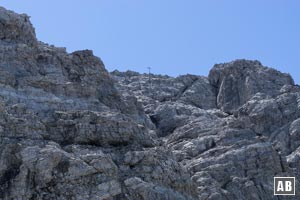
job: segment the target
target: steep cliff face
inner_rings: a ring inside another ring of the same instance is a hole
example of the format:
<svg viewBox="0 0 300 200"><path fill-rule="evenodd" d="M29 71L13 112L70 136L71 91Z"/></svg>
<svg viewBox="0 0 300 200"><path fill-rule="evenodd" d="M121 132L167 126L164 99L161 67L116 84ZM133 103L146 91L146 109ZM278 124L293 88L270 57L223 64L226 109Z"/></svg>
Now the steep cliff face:
<svg viewBox="0 0 300 200"><path fill-rule="evenodd" d="M296 181L300 180L300 87L293 84L292 78L288 75L264 66L257 61L239 60L214 66L207 77L192 75L186 75L175 78L167 76L142 74L130 71L108 73L101 60L93 55L92 51L88 50L67 53L64 48L57 48L38 41L28 16L22 15L0 8L0 199L6 200L49 199L69 200L94 199L110 200L195 199L286 199L284 196L273 197L273 176L296 176Z"/></svg>
<svg viewBox="0 0 300 200"><path fill-rule="evenodd" d="M300 104L300 87L295 85L292 79L289 75L261 65L258 61L237 60L229 63L215 65L211 70L208 78L190 75L182 76L175 78L157 75L140 74L131 72L112 72L113 77L118 82L117 86L123 91L129 92L136 96L143 104L145 109L157 128L157 135L163 139L163 146L171 150L179 163L192 173L191 179L196 182L198 199L284 199L284 196L278 197L273 196L273 176L295 176L299 178L299 139L298 134L299 130Z"/></svg>
<svg viewBox="0 0 300 200"><path fill-rule="evenodd" d="M190 174L176 160L170 150L159 146L152 122L134 97L123 95L115 88L114 83L101 60L93 55L92 51L87 50L68 53L62 48L57 48L37 41L28 16L19 14L0 8L0 88L0 199L8 200L17 199L112 199L192 199L196 197L195 186L190 178Z"/></svg>

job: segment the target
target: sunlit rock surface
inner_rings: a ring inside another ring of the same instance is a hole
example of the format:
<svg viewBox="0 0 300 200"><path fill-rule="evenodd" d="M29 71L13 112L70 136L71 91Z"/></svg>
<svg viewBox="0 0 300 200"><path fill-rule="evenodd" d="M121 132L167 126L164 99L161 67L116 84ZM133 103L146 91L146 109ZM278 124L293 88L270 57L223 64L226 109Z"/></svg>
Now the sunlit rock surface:
<svg viewBox="0 0 300 200"><path fill-rule="evenodd" d="M273 176L296 176L296 180L300 180L300 90L289 75L264 66L257 61L239 60L214 66L207 77L192 75L185 75L174 78L166 76L133 72L107 72L100 58L94 56L92 51L86 50L67 53L65 49L47 45L37 40L32 26L27 15L21 15L0 7L0 199L7 200L71 200L124 200L177 200L262 199L299 199L296 197L273 196Z"/></svg>

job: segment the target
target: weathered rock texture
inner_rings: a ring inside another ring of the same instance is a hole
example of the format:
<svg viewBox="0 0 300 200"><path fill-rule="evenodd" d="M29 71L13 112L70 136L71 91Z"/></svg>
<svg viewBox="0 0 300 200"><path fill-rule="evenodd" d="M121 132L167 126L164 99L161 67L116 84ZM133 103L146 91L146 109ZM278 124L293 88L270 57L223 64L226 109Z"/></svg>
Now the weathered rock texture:
<svg viewBox="0 0 300 200"><path fill-rule="evenodd" d="M217 106L221 109L226 112L232 112L239 107L245 103L254 95L259 92L266 94L266 95L275 96L279 94L279 90L285 85L293 85L294 83L292 79L288 74L284 74L277 71L273 69L262 66L260 62L254 61L237 60L229 63L215 65L209 74L209 80L212 85L216 88L217 92Z"/></svg>
<svg viewBox="0 0 300 200"><path fill-rule="evenodd" d="M212 69L208 78L194 75L186 75L175 78L167 76L142 74L130 71L108 73L101 60L88 50L67 53L65 49L47 45L37 40L28 16L22 15L0 8L0 199L7 200L72 200L143 200L182 200L205 199L209 200L230 199L299 199L299 189L296 197L273 196L273 176L296 176L296 181L300 180L300 88L294 84L291 76L263 66L258 61L238 60L229 63L216 65Z"/></svg>

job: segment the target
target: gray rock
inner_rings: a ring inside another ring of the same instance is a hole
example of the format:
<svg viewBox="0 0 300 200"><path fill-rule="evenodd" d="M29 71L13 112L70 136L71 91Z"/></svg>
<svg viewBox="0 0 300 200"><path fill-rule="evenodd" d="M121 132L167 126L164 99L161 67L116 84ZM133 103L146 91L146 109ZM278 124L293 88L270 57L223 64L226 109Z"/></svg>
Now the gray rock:
<svg viewBox="0 0 300 200"><path fill-rule="evenodd" d="M271 68L264 67L261 63L257 61L240 60L236 60L229 63L215 65L211 70L209 74L209 80L212 85L216 88L217 92L217 106L223 110L231 113L249 100L254 95L259 92L264 93L271 96L276 96L284 85L294 85L293 80L290 75L281 73Z"/></svg>
<svg viewBox="0 0 300 200"><path fill-rule="evenodd" d="M0 7L0 37L1 43L3 42L7 42L20 43L25 44L31 46L37 45L37 39L36 41L35 31L30 22L29 18L30 17L25 14L19 15L11 11L9 11L2 7Z"/></svg>
<svg viewBox="0 0 300 200"><path fill-rule="evenodd" d="M163 148L159 153L155 150L147 150L155 148L162 142L157 139L156 128L136 98L128 93L118 91L113 80L100 59L94 56L91 50L76 51L70 54L66 52L64 48L58 48L37 41L32 27L27 16L19 15L1 8L0 13L1 28L0 35L0 170L0 199L6 200L49 199L74 200L99 199L124 199L143 193L147 193L146 198L151 198L157 195L162 198L166 195L172 197L179 196L183 199L196 199L195 186L190 178L190 174L177 162L170 149ZM123 182L132 176L139 176L155 187L146 187L138 191L130 191ZM134 164L129 164L126 152L142 152L146 154L148 159L141 160L141 164L135 164L137 169L132 169ZM169 175L162 178L164 172ZM157 190L156 186L163 188ZM168 195L161 192L167 191Z"/></svg>
<svg viewBox="0 0 300 200"><path fill-rule="evenodd" d="M143 103L146 112L152 112L159 105L165 102L175 101L183 103L188 105L192 105L204 109L215 108L216 106L215 102L216 98L214 89L209 83L208 79L202 76L188 75L183 75L175 78L168 76L157 75L151 74L141 74L134 72L129 71L125 72L114 71L111 73L113 77L117 82L117 86L121 91L133 93L133 95L137 97L137 99Z"/></svg>
<svg viewBox="0 0 300 200"><path fill-rule="evenodd" d="M179 200L190 199L192 198L182 196L181 194L175 191L159 186L154 185L154 184L146 182L137 177L133 177L128 179L124 182L126 187L128 188L130 196L130 199L138 200L141 199L149 199L170 200Z"/></svg>
<svg viewBox="0 0 300 200"><path fill-rule="evenodd" d="M135 200L176 199L180 200L205 199L209 200L224 199L274 199L273 190L273 176L295 176L299 186L300 174L300 87L294 84L290 76L270 68L264 67L257 61L238 60L214 66L208 77L189 75L174 77L150 74L141 74L133 71L108 73L102 61L89 50L67 53L64 48L59 48L37 41L28 17L0 8L0 199L9 200L45 199L74 200L118 200L122 199ZM279 196L275 199L297 199L300 194L296 188L296 197Z"/></svg>

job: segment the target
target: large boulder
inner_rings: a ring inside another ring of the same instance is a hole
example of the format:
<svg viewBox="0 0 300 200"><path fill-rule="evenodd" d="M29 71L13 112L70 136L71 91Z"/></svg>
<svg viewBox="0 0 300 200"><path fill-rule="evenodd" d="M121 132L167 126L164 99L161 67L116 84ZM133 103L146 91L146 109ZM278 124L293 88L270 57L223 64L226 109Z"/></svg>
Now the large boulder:
<svg viewBox="0 0 300 200"><path fill-rule="evenodd" d="M264 93L271 96L276 96L284 85L294 85L294 82L290 75L283 73L271 68L265 67L258 61L242 60L236 60L229 63L219 64L215 65L210 71L209 76L209 80L212 85L216 88L217 92L217 106L224 111L231 113L249 100L254 95L259 92Z"/></svg>

